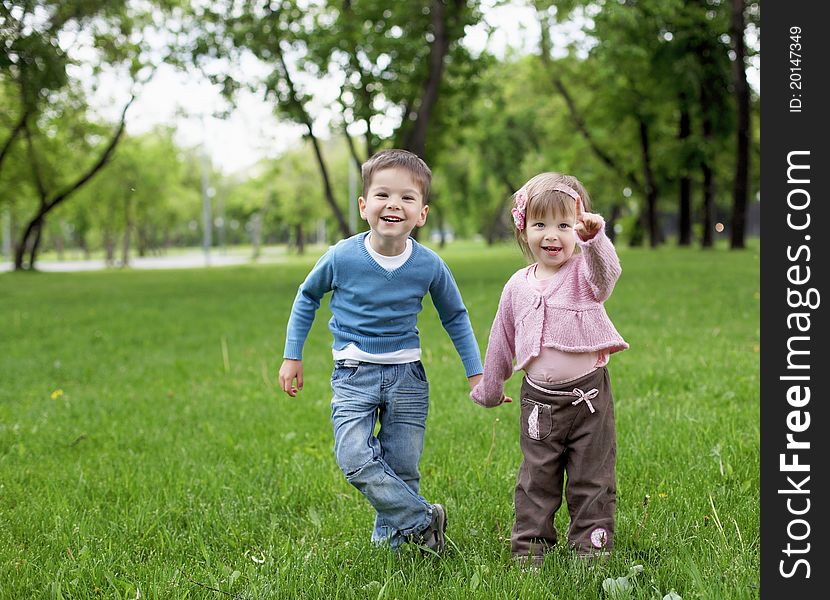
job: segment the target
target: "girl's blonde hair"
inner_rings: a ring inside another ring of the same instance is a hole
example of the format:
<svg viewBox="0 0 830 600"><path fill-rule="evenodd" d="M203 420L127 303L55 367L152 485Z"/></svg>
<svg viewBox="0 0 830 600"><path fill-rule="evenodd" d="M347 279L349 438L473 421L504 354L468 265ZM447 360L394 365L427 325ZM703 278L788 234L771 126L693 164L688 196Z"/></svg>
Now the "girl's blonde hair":
<svg viewBox="0 0 830 600"><path fill-rule="evenodd" d="M565 185L573 189L580 196L583 212L591 212L591 202L588 194L581 182L573 176L552 172L545 172L537 175L532 178L518 191L513 196L513 207L517 206L516 197L523 190L527 198L524 216L525 227L521 230L515 227L515 234L516 240L524 255L530 260L534 260L526 239L525 229L531 221L541 219L551 212L555 215L560 215L570 218L575 218L575 200L567 193L552 189L557 185Z"/></svg>

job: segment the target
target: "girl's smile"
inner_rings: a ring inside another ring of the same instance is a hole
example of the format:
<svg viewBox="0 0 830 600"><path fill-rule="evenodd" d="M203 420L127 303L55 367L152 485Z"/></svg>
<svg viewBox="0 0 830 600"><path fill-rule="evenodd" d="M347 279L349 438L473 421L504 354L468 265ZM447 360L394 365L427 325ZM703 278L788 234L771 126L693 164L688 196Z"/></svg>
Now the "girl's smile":
<svg viewBox="0 0 830 600"><path fill-rule="evenodd" d="M573 216L549 213L541 217L528 219L528 223L525 233L527 243L534 258L537 262L536 275L540 278L552 277L573 255L576 243L574 228L575 221Z"/></svg>

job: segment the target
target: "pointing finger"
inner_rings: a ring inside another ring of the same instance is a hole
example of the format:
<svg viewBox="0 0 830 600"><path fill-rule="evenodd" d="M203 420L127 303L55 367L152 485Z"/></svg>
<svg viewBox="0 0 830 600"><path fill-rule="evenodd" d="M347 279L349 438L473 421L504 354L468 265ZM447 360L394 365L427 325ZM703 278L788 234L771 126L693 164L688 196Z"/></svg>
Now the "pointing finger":
<svg viewBox="0 0 830 600"><path fill-rule="evenodd" d="M581 198L577 195L576 202L576 220L581 222L583 213L582 209L582 205Z"/></svg>

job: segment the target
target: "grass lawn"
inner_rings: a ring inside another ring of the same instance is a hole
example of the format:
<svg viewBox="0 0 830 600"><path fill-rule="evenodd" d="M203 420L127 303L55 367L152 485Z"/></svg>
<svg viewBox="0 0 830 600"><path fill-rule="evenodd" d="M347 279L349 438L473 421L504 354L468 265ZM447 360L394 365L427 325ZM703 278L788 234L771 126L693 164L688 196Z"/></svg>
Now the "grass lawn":
<svg viewBox="0 0 830 600"><path fill-rule="evenodd" d="M749 251L619 248L624 273L606 309L632 349L613 356L609 368L614 386L618 435L617 551L607 564L585 565L560 546L537 574L523 572L509 560L513 484L519 463L518 402L490 410L472 404L461 364L428 299L419 323L432 397L422 464L422 495L447 506L452 547L440 560L407 547L399 556L369 545L372 508L346 481L333 460L329 405L331 360L327 308L321 309L306 346L305 389L293 400L275 389L290 302L316 257L294 258L280 265L201 270L0 275L0 598L541 598L574 599L609 598L602 582L642 565L624 598L661 599L673 589L681 598L758 598L759 594L759 262L757 244ZM462 243L441 252L454 271L483 350L503 283L522 263L517 249ZM561 535L568 525L565 509L555 519ZM508 383L508 393L518 394L519 375Z"/></svg>

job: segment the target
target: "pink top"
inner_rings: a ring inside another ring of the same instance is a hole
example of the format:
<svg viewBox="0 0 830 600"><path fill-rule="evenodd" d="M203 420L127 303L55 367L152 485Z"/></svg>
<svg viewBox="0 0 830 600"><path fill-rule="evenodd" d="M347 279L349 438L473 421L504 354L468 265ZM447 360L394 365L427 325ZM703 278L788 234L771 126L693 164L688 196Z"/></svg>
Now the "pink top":
<svg viewBox="0 0 830 600"><path fill-rule="evenodd" d="M542 281L547 284L541 292L535 290L533 285L535 265L519 269L504 286L496 316L491 329L484 366L483 378L471 393L471 399L484 406L497 406L501 401L505 381L517 370L525 369L547 348L567 353L598 353L599 357L623 350L629 347L609 319L602 303L609 297L621 272L620 263L613 245L602 230L594 238L586 242L576 237L582 252L572 256L553 277Z"/></svg>
<svg viewBox="0 0 830 600"><path fill-rule="evenodd" d="M597 368L608 364L608 350L585 352L565 352L554 348L542 346L538 356L529 360L525 367L525 372L530 379L538 383L558 383L574 379L582 376ZM537 269L533 268L528 274L528 282L537 294L542 295L546 292L549 279L537 279Z"/></svg>

